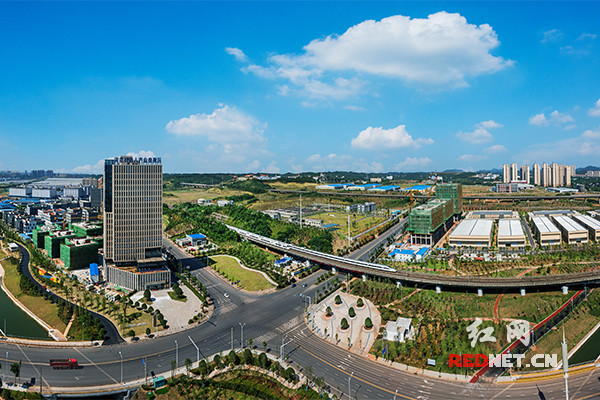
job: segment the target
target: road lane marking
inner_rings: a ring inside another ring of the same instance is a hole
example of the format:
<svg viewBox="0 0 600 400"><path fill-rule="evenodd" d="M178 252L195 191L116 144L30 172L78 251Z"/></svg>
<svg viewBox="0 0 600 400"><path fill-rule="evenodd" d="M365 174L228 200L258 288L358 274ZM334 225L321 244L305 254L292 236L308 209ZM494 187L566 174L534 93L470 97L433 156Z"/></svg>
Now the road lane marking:
<svg viewBox="0 0 600 400"><path fill-rule="evenodd" d="M114 383L120 383L110 375L96 364L90 359L82 353L79 349L75 348L73 348L73 349L88 361L93 366L97 368L105 375L110 379L114 381Z"/></svg>
<svg viewBox="0 0 600 400"><path fill-rule="evenodd" d="M353 376L353 379L355 379L366 384L391 394L396 395L396 394L401 397L410 400L417 400L417 399L398 393L394 392L372 383L361 378L357 376ZM303 351L329 366L341 372L345 375L350 376L351 374L341 369L325 360L300 346L299 349Z"/></svg>

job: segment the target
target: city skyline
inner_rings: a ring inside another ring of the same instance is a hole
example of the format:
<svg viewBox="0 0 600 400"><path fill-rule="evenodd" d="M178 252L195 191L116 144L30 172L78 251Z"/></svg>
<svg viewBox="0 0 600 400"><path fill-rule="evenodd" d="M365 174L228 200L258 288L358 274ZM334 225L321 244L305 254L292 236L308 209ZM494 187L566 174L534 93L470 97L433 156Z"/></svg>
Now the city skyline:
<svg viewBox="0 0 600 400"><path fill-rule="evenodd" d="M121 3L115 4L79 3L36 4L35 9L19 3L3 3L0 15L3 53L0 110L0 170L53 169L57 172L101 173L104 159L115 154L162 156L166 172L289 172L335 170L374 172L499 169L505 162L530 165L541 160L579 166L594 165L600 150L600 110L598 32L595 24L600 13L599 3L498 4L464 3L284 3L226 3Z"/></svg>

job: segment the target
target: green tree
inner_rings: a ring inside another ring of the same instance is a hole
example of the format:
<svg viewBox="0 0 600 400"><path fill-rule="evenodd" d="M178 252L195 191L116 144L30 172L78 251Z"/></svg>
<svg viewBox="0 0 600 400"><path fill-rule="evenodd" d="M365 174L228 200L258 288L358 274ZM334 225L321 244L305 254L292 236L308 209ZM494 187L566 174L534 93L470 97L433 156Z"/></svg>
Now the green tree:
<svg viewBox="0 0 600 400"><path fill-rule="evenodd" d="M135 331L132 329L127 332L127 336L133 338L135 337Z"/></svg>
<svg viewBox="0 0 600 400"><path fill-rule="evenodd" d="M177 366L175 360L171 360L171 378L173 381L175 371Z"/></svg>
<svg viewBox="0 0 600 400"><path fill-rule="evenodd" d="M342 303L342 300L340 296L338 295L336 295L335 300L335 304L339 305L340 304Z"/></svg>
<svg viewBox="0 0 600 400"><path fill-rule="evenodd" d="M207 374L208 376L208 365L205 360L201 360L198 367L198 371L200 374L203 379Z"/></svg>
<svg viewBox="0 0 600 400"><path fill-rule="evenodd" d="M254 363L254 358L252 353L250 349L246 348L243 353L243 364L248 365L253 365Z"/></svg>
<svg viewBox="0 0 600 400"><path fill-rule="evenodd" d="M228 361L230 365L238 365L239 363L239 358L234 350L231 350L228 355Z"/></svg>
<svg viewBox="0 0 600 400"><path fill-rule="evenodd" d="M341 322L341 327L344 331L345 330L349 328L349 326L348 322L346 318L343 318Z"/></svg>
<svg viewBox="0 0 600 400"><path fill-rule="evenodd" d="M192 364L192 360L190 358L186 358L184 362L186 369L188 377L189 377L189 372Z"/></svg>
<svg viewBox="0 0 600 400"><path fill-rule="evenodd" d="M149 327L147 327L145 331L145 332L148 337L151 333L151 328Z"/></svg>
<svg viewBox="0 0 600 400"><path fill-rule="evenodd" d="M354 318L356 315L355 311L353 307L350 307L348 313L351 318Z"/></svg>
<svg viewBox="0 0 600 400"><path fill-rule="evenodd" d="M267 349L267 342L265 341L263 341L262 344L264 351L268 350Z"/></svg>
<svg viewBox="0 0 600 400"><path fill-rule="evenodd" d="M264 369L268 369L268 358L265 353L260 353L260 355L258 357L258 363L260 367Z"/></svg>
<svg viewBox="0 0 600 400"><path fill-rule="evenodd" d="M372 321L370 317L367 317L365 320L365 326L367 329L371 329L373 326L373 325Z"/></svg>
<svg viewBox="0 0 600 400"><path fill-rule="evenodd" d="M20 370L21 366L20 363L12 363L10 367L11 374L12 373L13 373L15 377L15 383L16 385L16 380L20 375Z"/></svg>
<svg viewBox="0 0 600 400"><path fill-rule="evenodd" d="M331 317L333 314L332 310L330 306L327 306L326 311L326 316Z"/></svg>
<svg viewBox="0 0 600 400"><path fill-rule="evenodd" d="M151 300L151 293L149 289L145 289L144 293L144 297L147 302L150 302Z"/></svg>
<svg viewBox="0 0 600 400"><path fill-rule="evenodd" d="M359 298L357 302L357 307L363 307L364 305L363 299L361 298Z"/></svg>

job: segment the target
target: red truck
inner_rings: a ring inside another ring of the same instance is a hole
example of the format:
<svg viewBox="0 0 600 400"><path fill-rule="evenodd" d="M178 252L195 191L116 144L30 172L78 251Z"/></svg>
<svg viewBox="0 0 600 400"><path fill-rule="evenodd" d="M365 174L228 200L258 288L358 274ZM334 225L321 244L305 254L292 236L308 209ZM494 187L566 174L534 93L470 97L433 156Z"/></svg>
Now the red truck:
<svg viewBox="0 0 600 400"><path fill-rule="evenodd" d="M49 363L52 368L56 369L74 369L78 368L78 364L76 359L72 358L67 358L69 359L50 359Z"/></svg>

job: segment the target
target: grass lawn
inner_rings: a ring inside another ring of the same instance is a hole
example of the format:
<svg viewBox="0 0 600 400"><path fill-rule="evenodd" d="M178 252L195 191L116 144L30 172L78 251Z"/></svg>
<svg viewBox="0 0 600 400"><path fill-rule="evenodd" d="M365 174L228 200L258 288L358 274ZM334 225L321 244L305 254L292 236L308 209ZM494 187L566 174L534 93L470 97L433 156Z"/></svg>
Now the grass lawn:
<svg viewBox="0 0 600 400"><path fill-rule="evenodd" d="M535 323L539 322L549 315L557 309L575 293L564 295L560 292L549 292L547 293L529 293L525 296L520 296L520 294L505 294L500 301L498 311L500 318L511 318L524 319Z"/></svg>
<svg viewBox="0 0 600 400"><path fill-rule="evenodd" d="M166 191L163 194L163 202L170 205L178 203L191 202L196 203L197 199L202 198L207 199L211 199L236 195L247 193L243 191L215 188L203 189L191 188L187 188L182 190Z"/></svg>
<svg viewBox="0 0 600 400"><path fill-rule="evenodd" d="M351 214L350 218L351 230L351 235L354 236L365 230L374 226L386 220L386 218L382 216L366 216L359 214ZM325 224L334 223L340 225L341 232L347 233L348 223L348 213L337 211L328 211L312 215L309 217L323 220Z"/></svg>
<svg viewBox="0 0 600 400"><path fill-rule="evenodd" d="M167 293L169 295L171 299L182 302L186 302L187 300L188 299L184 296L185 297L180 297L176 296L175 292L171 291Z"/></svg>
<svg viewBox="0 0 600 400"><path fill-rule="evenodd" d="M19 275L17 271L18 264L14 264L7 260L2 261L2 265L6 273L4 279L7 290L13 294L19 301L49 325L63 333L67 325L58 317L58 309L55 305L41 297L23 294L19 286Z"/></svg>
<svg viewBox="0 0 600 400"><path fill-rule="evenodd" d="M274 287L263 275L256 271L247 270L240 267L237 260L229 256L219 255L210 257L210 266L215 270L232 282L240 281L239 284L243 289L251 291L258 291L272 288Z"/></svg>

